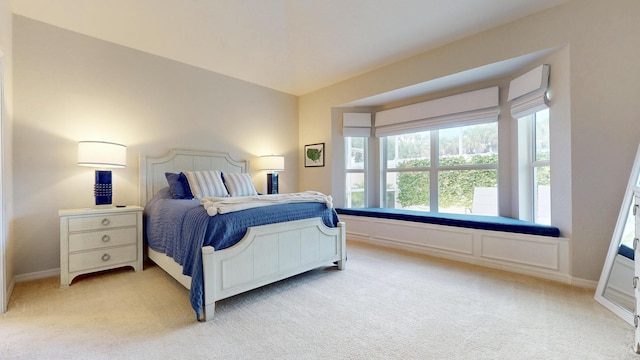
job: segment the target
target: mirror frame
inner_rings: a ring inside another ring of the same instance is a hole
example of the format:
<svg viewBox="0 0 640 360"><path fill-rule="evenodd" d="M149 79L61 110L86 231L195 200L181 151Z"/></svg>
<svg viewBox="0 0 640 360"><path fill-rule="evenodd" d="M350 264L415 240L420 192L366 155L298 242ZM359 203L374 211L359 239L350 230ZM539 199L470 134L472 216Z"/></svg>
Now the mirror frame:
<svg viewBox="0 0 640 360"><path fill-rule="evenodd" d="M640 190L638 186L638 182L640 174L640 145L639 145L633 165L622 204L605 261L603 267L594 298L598 302L631 325L634 326L634 313L617 303L605 297L604 295L620 245L630 208L634 201L634 193Z"/></svg>

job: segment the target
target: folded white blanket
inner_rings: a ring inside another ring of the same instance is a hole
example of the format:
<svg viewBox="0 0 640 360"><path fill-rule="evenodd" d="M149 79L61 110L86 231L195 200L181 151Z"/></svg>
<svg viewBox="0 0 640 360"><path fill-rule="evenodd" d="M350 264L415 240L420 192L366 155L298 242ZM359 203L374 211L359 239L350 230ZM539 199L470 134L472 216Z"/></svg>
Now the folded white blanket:
<svg viewBox="0 0 640 360"><path fill-rule="evenodd" d="M201 203L204 207L210 216L248 209L251 208L279 204L302 202L316 202L325 203L328 208L333 208L332 197L316 191L305 191L305 192L281 194L276 194L236 197L205 197L201 199Z"/></svg>

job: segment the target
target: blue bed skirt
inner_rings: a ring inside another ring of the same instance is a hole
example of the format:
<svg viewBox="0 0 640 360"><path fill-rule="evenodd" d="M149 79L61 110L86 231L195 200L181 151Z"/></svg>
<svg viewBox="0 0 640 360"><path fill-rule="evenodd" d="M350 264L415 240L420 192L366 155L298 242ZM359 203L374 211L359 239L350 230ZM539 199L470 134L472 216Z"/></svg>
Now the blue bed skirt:
<svg viewBox="0 0 640 360"><path fill-rule="evenodd" d="M465 214L454 214L427 212L388 208L337 208L336 211L339 215L346 215L370 217L426 223L451 226L487 230L555 237L560 237L560 230L556 227L534 223L507 217L475 215Z"/></svg>

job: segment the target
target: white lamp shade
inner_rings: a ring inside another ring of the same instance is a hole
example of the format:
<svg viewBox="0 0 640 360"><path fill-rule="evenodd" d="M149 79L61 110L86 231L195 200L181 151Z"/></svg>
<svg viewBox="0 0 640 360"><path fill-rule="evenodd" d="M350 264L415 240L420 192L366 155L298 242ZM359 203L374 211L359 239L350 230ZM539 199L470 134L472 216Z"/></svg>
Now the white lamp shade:
<svg viewBox="0 0 640 360"><path fill-rule="evenodd" d="M285 160L283 156L267 155L269 156L261 156L259 160L259 167L261 170L280 171L285 170L284 163Z"/></svg>
<svg viewBox="0 0 640 360"><path fill-rule="evenodd" d="M122 168L126 166L126 146L117 143L94 141L80 141L78 144L78 165L84 166L104 168Z"/></svg>

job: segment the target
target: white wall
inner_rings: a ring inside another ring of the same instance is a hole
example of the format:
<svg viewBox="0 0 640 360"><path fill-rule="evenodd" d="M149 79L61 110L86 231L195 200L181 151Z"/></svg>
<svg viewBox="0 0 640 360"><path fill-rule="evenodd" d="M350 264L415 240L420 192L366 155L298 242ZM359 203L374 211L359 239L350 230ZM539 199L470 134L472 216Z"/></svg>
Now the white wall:
<svg viewBox="0 0 640 360"><path fill-rule="evenodd" d="M173 148L225 151L238 160L252 159L263 154L281 154L286 156L286 170L281 173L280 185L283 192L297 191L298 138L297 103L296 97L225 76L85 36L22 17L14 16L14 61L15 129L14 133L15 229L16 244L15 259L16 275L51 273L59 267L59 228L58 209L90 207L93 203L93 169L76 166L77 141L94 139L119 142L128 146L127 169L114 169L114 204L138 204L138 155L142 153L157 156ZM259 191L266 180L266 173L253 170L254 182Z"/></svg>
<svg viewBox="0 0 640 360"><path fill-rule="evenodd" d="M568 124L570 135L571 162L569 194L554 194L569 203L567 211L571 214L571 224L563 224L572 228L572 274L575 278L595 281L599 277L624 193L626 183L640 137L640 102L636 100L640 92L640 36L640 2L636 0L601 1L597 0L573 0L563 5L476 35L300 97L300 148L306 143L329 142L326 168L300 169L300 188L314 188L326 192L332 192L332 185L341 181L339 168L334 166L335 159L343 154L332 151L331 141L335 140L331 122L332 107L352 101L423 82L526 54L566 45L569 52L569 77L570 111L563 111L563 116L569 116ZM563 139L552 139L557 143Z"/></svg>

